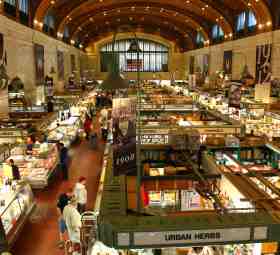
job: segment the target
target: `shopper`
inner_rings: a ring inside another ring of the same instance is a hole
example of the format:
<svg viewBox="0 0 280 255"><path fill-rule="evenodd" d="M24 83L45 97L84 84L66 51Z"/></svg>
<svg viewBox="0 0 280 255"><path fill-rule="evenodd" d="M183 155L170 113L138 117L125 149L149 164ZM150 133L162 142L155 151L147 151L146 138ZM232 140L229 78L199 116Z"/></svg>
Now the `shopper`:
<svg viewBox="0 0 280 255"><path fill-rule="evenodd" d="M67 229L65 221L63 217L63 211L66 206L67 206L73 195L73 189L71 188L69 188L66 193L63 193L59 196L57 204L57 209L59 217L58 221L59 229L59 247L62 248L64 247L64 243L65 237L64 237L66 233Z"/></svg>
<svg viewBox="0 0 280 255"><path fill-rule="evenodd" d="M47 112L50 113L54 112L54 105L51 99L47 102Z"/></svg>
<svg viewBox="0 0 280 255"><path fill-rule="evenodd" d="M88 114L86 114L85 119L84 126L84 130L86 134L86 138L88 141L91 132L92 126L92 120Z"/></svg>
<svg viewBox="0 0 280 255"><path fill-rule="evenodd" d="M74 190L74 194L77 200L78 204L78 210L81 214L85 212L86 208L87 201L87 197L86 182L86 178L84 177L80 177L78 181L75 186Z"/></svg>
<svg viewBox="0 0 280 255"><path fill-rule="evenodd" d="M64 180L68 180L69 172L68 174L69 161L70 161L69 157L68 150L64 145L63 143L59 143L59 150L60 160L60 164L62 172L63 178Z"/></svg>
<svg viewBox="0 0 280 255"><path fill-rule="evenodd" d="M100 115L100 123L102 138L105 141L107 139L108 129L108 110L105 108L101 110Z"/></svg>
<svg viewBox="0 0 280 255"><path fill-rule="evenodd" d="M32 155L33 148L35 141L33 140L36 140L33 136L32 134L31 136L27 137L26 146L26 154L28 155Z"/></svg>
<svg viewBox="0 0 280 255"><path fill-rule="evenodd" d="M72 197L67 206L66 205L63 211L63 217L65 221L69 238L72 243L72 246L75 247L75 245L80 243L80 238L81 220L81 216L77 209L77 200L74 195L74 197Z"/></svg>
<svg viewBox="0 0 280 255"><path fill-rule="evenodd" d="M11 159L10 158L9 163L12 169L13 180L20 180L21 178L18 166L16 166L13 159Z"/></svg>

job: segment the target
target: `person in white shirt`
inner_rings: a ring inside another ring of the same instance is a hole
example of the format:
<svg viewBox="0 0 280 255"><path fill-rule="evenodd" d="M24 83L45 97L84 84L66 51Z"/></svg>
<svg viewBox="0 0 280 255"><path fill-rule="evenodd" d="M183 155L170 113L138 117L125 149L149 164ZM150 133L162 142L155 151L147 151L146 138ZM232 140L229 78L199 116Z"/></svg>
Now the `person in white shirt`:
<svg viewBox="0 0 280 255"><path fill-rule="evenodd" d="M84 177L80 177L78 182L76 184L74 188L74 194L77 200L78 204L78 210L81 215L86 210L87 198L87 197L86 182L86 178Z"/></svg>
<svg viewBox="0 0 280 255"><path fill-rule="evenodd" d="M80 243L80 232L82 224L81 223L81 216L77 209L77 199L74 197L72 197L67 206L66 205L63 211L63 217L65 221L67 227L67 231L69 236L69 238L73 245L76 244Z"/></svg>

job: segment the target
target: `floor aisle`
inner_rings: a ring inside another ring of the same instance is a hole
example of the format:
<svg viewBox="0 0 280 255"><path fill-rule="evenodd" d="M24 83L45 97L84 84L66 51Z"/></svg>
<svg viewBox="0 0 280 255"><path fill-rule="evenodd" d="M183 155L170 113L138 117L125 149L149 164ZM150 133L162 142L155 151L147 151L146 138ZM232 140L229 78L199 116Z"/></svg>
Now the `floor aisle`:
<svg viewBox="0 0 280 255"><path fill-rule="evenodd" d="M98 179L101 169L103 151L104 145L100 144L97 151L90 149L88 142L84 142L72 149L73 151L72 162L70 168L70 180L66 182L58 180L51 185L47 190L35 193L38 206L37 213L38 217L32 217L32 221L28 222L19 237L12 252L13 255L63 255L65 251L57 248L58 236L57 217L56 204L57 198L60 193L65 191L66 187L75 183L80 176L84 176L87 178L88 202L89 208L93 209L96 194L98 186Z"/></svg>

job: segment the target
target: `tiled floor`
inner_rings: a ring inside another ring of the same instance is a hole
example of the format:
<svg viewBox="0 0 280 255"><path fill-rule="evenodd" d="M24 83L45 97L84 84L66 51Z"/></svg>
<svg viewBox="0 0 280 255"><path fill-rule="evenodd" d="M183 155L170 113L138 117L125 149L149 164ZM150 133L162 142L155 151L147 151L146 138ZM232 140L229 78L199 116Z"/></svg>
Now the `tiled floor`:
<svg viewBox="0 0 280 255"><path fill-rule="evenodd" d="M65 254L63 250L58 249L57 244L58 240L57 214L56 205L58 195L63 192L70 185L74 184L80 176L85 176L87 179L87 187L89 199L88 204L89 209L93 210L98 184L98 179L101 169L103 150L104 145L99 143L98 150L92 150L87 142L84 141L79 145L72 149L71 148L73 155L70 170L70 180L66 182L62 182L61 179L57 179L54 183L49 186L47 190L36 192L35 196L37 201L39 213L40 217L36 217L34 222L28 222L19 237L12 251L12 255L60 255Z"/></svg>

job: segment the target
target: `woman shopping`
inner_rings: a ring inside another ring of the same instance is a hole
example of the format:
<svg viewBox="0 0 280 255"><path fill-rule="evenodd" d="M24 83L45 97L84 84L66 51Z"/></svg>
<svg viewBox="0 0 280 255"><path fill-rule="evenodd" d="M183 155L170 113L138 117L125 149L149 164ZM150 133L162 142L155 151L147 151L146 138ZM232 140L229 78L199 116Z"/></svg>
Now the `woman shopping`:
<svg viewBox="0 0 280 255"><path fill-rule="evenodd" d="M92 124L92 120L88 114L86 114L84 125L84 130L86 134L86 139L89 140L90 132L91 134Z"/></svg>

